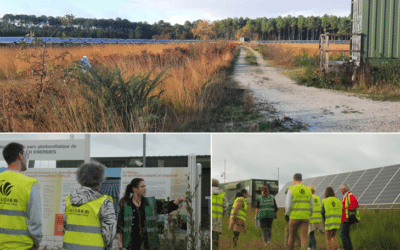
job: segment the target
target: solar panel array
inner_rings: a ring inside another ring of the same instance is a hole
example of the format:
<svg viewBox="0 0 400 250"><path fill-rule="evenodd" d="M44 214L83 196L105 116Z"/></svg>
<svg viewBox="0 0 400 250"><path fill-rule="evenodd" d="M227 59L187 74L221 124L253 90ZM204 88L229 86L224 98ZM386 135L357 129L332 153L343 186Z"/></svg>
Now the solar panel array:
<svg viewBox="0 0 400 250"><path fill-rule="evenodd" d="M143 39L122 39L100 38L64 38L42 37L37 37L40 39L49 43L92 43L96 44L100 43L129 44L155 43L190 43L201 42L198 40L165 40ZM34 42L36 38L14 37L0 37L0 43L18 43L24 40L28 43Z"/></svg>
<svg viewBox="0 0 400 250"><path fill-rule="evenodd" d="M40 39L49 43L110 43L132 44L141 43L190 43L201 42L198 40L165 40L143 39L130 39L108 38L67 38L69 39L64 38L42 37L37 37ZM37 38L13 37L0 37L0 43L18 43L24 40L28 43L32 42ZM262 43L308 43L306 44L313 43L319 43L319 40L281 40L277 41L273 40L266 41L256 41ZM329 43L342 43L346 44L350 42L345 40L340 41L333 40Z"/></svg>
<svg viewBox="0 0 400 250"><path fill-rule="evenodd" d="M342 200L342 195L340 191L340 184L347 183L350 187L350 189L357 199L360 205L376 205L375 208L391 208L388 205L400 204L400 164L389 166L376 168L351 172L316 177L304 179L302 183L307 186L311 184L316 188L315 194L324 200L325 189L330 186L335 190L336 197ZM289 181L280 191L276 196L276 200L278 207L284 207L286 198L285 192L287 188L293 185L293 181Z"/></svg>

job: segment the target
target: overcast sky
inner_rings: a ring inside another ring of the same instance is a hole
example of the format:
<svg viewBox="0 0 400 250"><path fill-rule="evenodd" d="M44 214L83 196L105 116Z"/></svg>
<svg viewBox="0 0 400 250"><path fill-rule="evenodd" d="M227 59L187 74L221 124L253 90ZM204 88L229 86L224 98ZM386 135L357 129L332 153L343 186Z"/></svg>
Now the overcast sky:
<svg viewBox="0 0 400 250"><path fill-rule="evenodd" d="M312 177L386 166L400 164L400 134L343 134L212 134L212 178L217 178L223 184L224 160L226 160L226 182L250 179L267 179L278 180L278 166L279 168L280 190L288 181L292 181L294 173L302 173L304 179Z"/></svg>
<svg viewBox="0 0 400 250"><path fill-rule="evenodd" d="M146 156L167 156L188 155L193 153L197 155L210 155L210 134L157 134L146 134ZM143 134L123 133L119 134L90 134L91 146L90 144L91 157L124 156L143 156ZM0 141L19 140L66 140L70 139L71 134L0 134ZM75 134L74 139L84 139L84 134ZM0 167L7 167L3 158L1 156ZM47 167L45 162L42 167Z"/></svg>
<svg viewBox="0 0 400 250"><path fill-rule="evenodd" d="M307 16L316 15L321 16L325 14L341 16L349 16L351 9L351 0L341 0L329 1L325 0L313 1L283 0L279 1L257 0L204 0L200 1L180 0L125 0L103 1L95 1L91 0L83 1L78 0L58 1L45 0L41 1L18 0L14 1L6 0L0 0L0 18L5 14L23 14L40 16L43 15L56 17L71 14L76 17L87 18L106 19L119 17L134 22L142 22L146 21L151 24L160 20L173 24L177 23L182 24L187 20L192 22L199 19L204 19L212 21L224 19L230 17L248 17L252 19L259 17L267 17L267 18L290 15L295 16L302 15Z"/></svg>

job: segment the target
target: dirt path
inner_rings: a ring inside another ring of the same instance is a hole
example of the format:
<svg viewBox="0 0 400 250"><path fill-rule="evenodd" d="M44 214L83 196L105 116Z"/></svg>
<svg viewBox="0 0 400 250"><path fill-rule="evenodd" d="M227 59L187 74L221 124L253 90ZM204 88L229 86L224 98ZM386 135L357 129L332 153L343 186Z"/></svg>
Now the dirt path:
<svg viewBox="0 0 400 250"><path fill-rule="evenodd" d="M312 132L400 132L400 102L377 101L355 96L351 94L337 91L302 86L298 85L291 79L279 73L275 68L268 66L259 53L253 50L254 53L257 57L258 66L248 66L244 60L245 50L241 48L240 56L235 66L234 77L241 87L252 91L258 106L262 113L269 115L272 111L262 108L267 105L272 106L278 115L291 118L295 122L300 122L308 128L303 131Z"/></svg>

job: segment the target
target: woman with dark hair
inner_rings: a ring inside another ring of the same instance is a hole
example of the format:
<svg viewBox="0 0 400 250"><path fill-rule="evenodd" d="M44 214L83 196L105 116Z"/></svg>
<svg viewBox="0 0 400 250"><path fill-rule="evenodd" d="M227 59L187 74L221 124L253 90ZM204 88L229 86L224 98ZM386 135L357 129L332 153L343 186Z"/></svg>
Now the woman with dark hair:
<svg viewBox="0 0 400 250"><path fill-rule="evenodd" d="M322 202L321 213L323 218L325 222L326 240L328 250L335 249L339 249L338 243L336 237L336 229L340 229L342 213L342 204L340 200L335 197L335 193L332 187L327 187L325 191L325 198Z"/></svg>
<svg viewBox="0 0 400 250"><path fill-rule="evenodd" d="M233 204L231 212L231 216L229 220L229 229L234 231L233 243L233 247L236 248L236 247L240 232L247 232L245 223L246 221L247 204L245 200L249 195L247 190L242 188L241 192L240 192L236 194L236 198Z"/></svg>
<svg viewBox="0 0 400 250"><path fill-rule="evenodd" d="M117 230L118 240L118 249L138 250L157 249L159 246L157 227L158 214L169 213L179 208L179 205L187 199L183 197L173 201L165 201L165 202L156 200L155 197L145 197L146 191L146 186L145 181L141 178L134 178L126 188L124 196L119 203L119 209Z"/></svg>
<svg viewBox="0 0 400 250"><path fill-rule="evenodd" d="M261 191L262 195L257 197L256 212L256 219L260 221L260 225L263 239L265 245L270 244L272 236L272 232L271 231L272 227L273 219L277 219L277 214L278 208L275 199L273 195L269 194L269 190L267 186L262 186Z"/></svg>

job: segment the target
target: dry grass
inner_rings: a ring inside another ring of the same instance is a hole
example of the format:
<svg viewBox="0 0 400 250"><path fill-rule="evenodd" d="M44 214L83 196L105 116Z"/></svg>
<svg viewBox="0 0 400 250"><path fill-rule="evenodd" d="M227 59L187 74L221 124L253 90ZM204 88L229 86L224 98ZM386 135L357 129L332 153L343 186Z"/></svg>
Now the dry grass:
<svg viewBox="0 0 400 250"><path fill-rule="evenodd" d="M305 51L310 55L315 54L313 53L319 54L319 44L313 43L315 44L305 44L307 43L302 44L292 43L294 44L288 43L282 43L276 44L270 43L272 44L268 44L268 46L274 46L274 47L282 49L283 51L291 53L293 55L297 55L301 54ZM350 49L350 45L348 44L330 44L329 47L330 50L348 50Z"/></svg>
<svg viewBox="0 0 400 250"><path fill-rule="evenodd" d="M162 87L154 91L165 91L161 97L166 108L162 113L150 114L151 110L142 110L139 116L146 112L150 115L160 116L156 125L145 117L137 118L133 131L176 131L182 129L182 124L196 123L208 118L203 116L215 106L222 93L226 71L234 56L234 52L237 48L236 44L220 42L216 43L165 45L158 44L144 45L107 45L66 48L48 48L50 58L68 52L67 56L47 64L47 77L42 87L38 82L38 77L31 74L32 63L43 52L43 48L26 48L22 51L18 48L6 48L0 49L0 56L6 59L0 65L0 78L2 82L0 89L0 131L58 131L62 132L71 131L124 131L121 119L117 116L116 112L110 113L101 101L90 102L87 100L97 98L75 79L66 79L63 70L86 55L93 67L120 68L124 74L124 78L141 73L146 73L153 69L156 74L167 68L166 73L170 76L164 80ZM21 60L16 58L20 52L32 55L30 62Z"/></svg>

